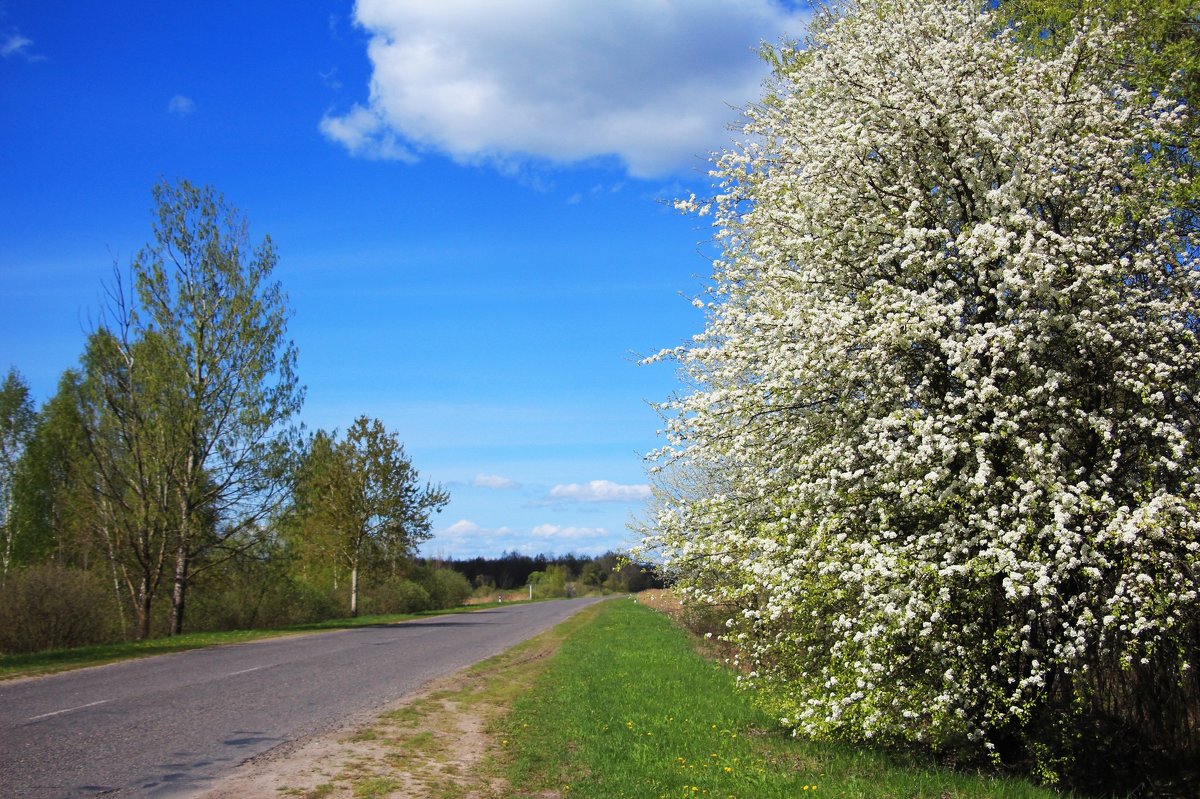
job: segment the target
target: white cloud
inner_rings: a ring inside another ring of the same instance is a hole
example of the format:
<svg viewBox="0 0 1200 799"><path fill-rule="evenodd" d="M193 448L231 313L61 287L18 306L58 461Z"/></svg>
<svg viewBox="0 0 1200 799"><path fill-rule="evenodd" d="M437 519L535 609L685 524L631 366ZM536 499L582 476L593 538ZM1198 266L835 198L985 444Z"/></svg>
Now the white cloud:
<svg viewBox="0 0 1200 799"><path fill-rule="evenodd" d="M508 163L530 157L566 164L603 156L618 156L633 176L651 177L701 166L709 153L728 144L727 125L738 118L735 110L758 98L767 69L755 53L761 42L801 35L804 19L774 0L695 0L651 3L644 0L607 0L603 3L581 3L564 0L460 0L358 0L355 21L371 35L367 53L373 66L369 101L343 114L327 114L319 125L324 134L360 157L411 160L415 151L438 151L464 162Z"/></svg>
<svg viewBox="0 0 1200 799"><path fill-rule="evenodd" d="M195 102L190 98L181 94L177 94L171 98L166 109L171 113L183 116L192 114L195 110Z"/></svg>
<svg viewBox="0 0 1200 799"><path fill-rule="evenodd" d="M14 31L10 31L0 34L0 57L7 58L18 56L30 60L41 60L30 51L33 44L32 40Z"/></svg>
<svg viewBox="0 0 1200 799"><path fill-rule="evenodd" d="M463 519L456 522L446 528L443 532L452 536L457 537L483 532L483 528L471 521Z"/></svg>
<svg viewBox="0 0 1200 799"><path fill-rule="evenodd" d="M414 164L418 159L416 155L401 143L399 137L371 110L355 105L351 111L342 117L325 114L319 125L320 130L329 138L343 145L353 155L373 160L397 160Z"/></svg>
<svg viewBox="0 0 1200 799"><path fill-rule="evenodd" d="M549 498L553 500L583 502L633 502L647 499L652 495L649 485L624 485L605 480L594 480L584 484L573 483L556 485L549 491Z"/></svg>
<svg viewBox="0 0 1200 799"><path fill-rule="evenodd" d="M567 526L562 526L550 524L544 524L533 527L531 534L536 538L564 541L584 539L592 539L609 536L608 531L603 528Z"/></svg>
<svg viewBox="0 0 1200 799"><path fill-rule="evenodd" d="M497 475L492 475L478 474L472 482L472 486L496 489L517 489L521 487L521 484L513 480Z"/></svg>
<svg viewBox="0 0 1200 799"><path fill-rule="evenodd" d="M612 550L621 549L624 545L623 535L613 533L602 527L592 527L546 524L537 525L529 529L519 530L504 526L490 529L466 519L462 519L444 528L435 530L433 537L421 546L421 552L428 556L463 559L478 556L497 557L506 552L520 552L527 555L576 553L582 555L597 555Z"/></svg>

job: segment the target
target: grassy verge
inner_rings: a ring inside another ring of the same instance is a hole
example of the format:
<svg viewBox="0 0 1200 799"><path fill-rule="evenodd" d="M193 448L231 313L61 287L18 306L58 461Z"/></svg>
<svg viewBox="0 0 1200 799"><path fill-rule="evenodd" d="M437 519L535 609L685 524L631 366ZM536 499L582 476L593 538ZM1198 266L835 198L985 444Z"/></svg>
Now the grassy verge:
<svg viewBox="0 0 1200 799"><path fill-rule="evenodd" d="M754 799L813 796L881 799L919 797L934 799L1047 799L1058 795L1025 782L942 771L926 763L864 750L816 744L786 736L744 693L736 691L731 673L696 654L691 639L668 618L630 600L603 603L596 619L567 638L532 690L517 699L512 712L499 723L512 788L505 796L550 798L583 797L641 799L695 797Z"/></svg>
<svg viewBox="0 0 1200 799"><path fill-rule="evenodd" d="M393 623L425 617L475 611L495 607L495 602L421 613L366 616L350 619L338 619L283 628L252 630L194 633L143 641L93 646L28 654L0 655L0 680L45 674L132 659L224 644L241 643L273 637Z"/></svg>

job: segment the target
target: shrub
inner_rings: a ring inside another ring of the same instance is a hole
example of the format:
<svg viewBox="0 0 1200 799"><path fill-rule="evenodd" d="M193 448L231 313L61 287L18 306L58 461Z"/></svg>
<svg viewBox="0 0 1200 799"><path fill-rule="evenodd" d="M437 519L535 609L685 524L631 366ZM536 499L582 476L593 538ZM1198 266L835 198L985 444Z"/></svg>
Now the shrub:
<svg viewBox="0 0 1200 799"><path fill-rule="evenodd" d="M416 613L435 607L428 590L420 584L410 579L398 577L394 577L360 589L361 612L368 615L402 613Z"/></svg>
<svg viewBox="0 0 1200 799"><path fill-rule="evenodd" d="M0 652L11 654L34 652L109 642L117 637L118 612L114 600L99 578L90 572L48 564L21 569L11 573L0 588Z"/></svg>
<svg viewBox="0 0 1200 799"><path fill-rule="evenodd" d="M219 583L198 585L193 591L188 613L189 627L194 630L228 630L282 627L334 618L344 614L338 599L330 592L281 574L279 569L266 564L242 564L225 574Z"/></svg>
<svg viewBox="0 0 1200 799"><path fill-rule="evenodd" d="M461 606L472 593L472 586L465 576L455 570L433 567L424 567L416 571L415 577L429 593L432 608L441 609Z"/></svg>

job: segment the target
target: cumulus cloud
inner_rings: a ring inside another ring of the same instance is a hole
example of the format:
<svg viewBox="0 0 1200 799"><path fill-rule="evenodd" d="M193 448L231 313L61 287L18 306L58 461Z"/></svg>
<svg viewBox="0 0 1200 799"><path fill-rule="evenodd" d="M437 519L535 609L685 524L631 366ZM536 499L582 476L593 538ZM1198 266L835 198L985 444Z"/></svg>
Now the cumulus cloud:
<svg viewBox="0 0 1200 799"><path fill-rule="evenodd" d="M505 552L520 552L526 554L560 554L571 552L583 555L596 555L622 547L621 537L602 527L595 527L543 524L527 529L514 529L509 527L487 528L467 519L460 519L447 527L435 531L433 538L422 546L422 551L429 555L466 558L478 556L496 557Z"/></svg>
<svg viewBox="0 0 1200 799"><path fill-rule="evenodd" d="M603 3L578 3L565 0L465 0L451 3L428 0L358 0L355 21L371 35L367 53L373 67L369 100L343 113L327 113L320 125L325 135L361 157L411 160L417 151L438 151L464 162L510 163L514 159L536 158L563 164L616 155L635 177L652 177L694 167L728 142L727 125L738 118L735 110L758 98L767 69L755 53L761 43L801 34L805 19L773 0L693 0L652 4L641 0L607 0Z"/></svg>
<svg viewBox="0 0 1200 799"><path fill-rule="evenodd" d="M195 102L190 98L181 94L177 94L171 98L166 109L171 113L182 116L191 115L195 110Z"/></svg>
<svg viewBox="0 0 1200 799"><path fill-rule="evenodd" d="M496 489L517 489L521 487L521 484L508 478L498 475L477 474L472 482L472 486Z"/></svg>
<svg viewBox="0 0 1200 799"><path fill-rule="evenodd" d="M402 144L398 135L377 115L370 110L356 105L352 111L342 116L325 115L319 125L321 132L329 138L343 145L353 155L373 160L395 160L414 163L419 159L414 153Z"/></svg>
<svg viewBox="0 0 1200 799"><path fill-rule="evenodd" d="M581 502L633 502L647 499L652 495L649 485L624 485L605 480L594 480L584 484L573 483L555 485L549 492L550 500Z"/></svg>
<svg viewBox="0 0 1200 799"><path fill-rule="evenodd" d="M446 528L444 532L453 536L460 536L483 532L484 528L469 520L464 519L456 522Z"/></svg>

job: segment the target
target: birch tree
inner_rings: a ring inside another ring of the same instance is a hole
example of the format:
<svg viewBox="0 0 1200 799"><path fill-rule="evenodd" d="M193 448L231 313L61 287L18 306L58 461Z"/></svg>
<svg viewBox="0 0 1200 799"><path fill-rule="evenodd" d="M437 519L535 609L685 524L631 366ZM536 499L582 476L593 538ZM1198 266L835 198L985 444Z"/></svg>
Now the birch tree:
<svg viewBox="0 0 1200 799"><path fill-rule="evenodd" d="M147 639L152 633L152 612L178 525L172 494L173 477L179 470L176 388L182 375L173 370L167 341L155 334L132 340L130 328L121 326L115 331L103 327L90 335L83 359L83 378L75 387L88 460L84 473L91 483L93 525L96 535L107 554L116 583L125 589L132 611L136 639Z"/></svg>
<svg viewBox="0 0 1200 799"><path fill-rule="evenodd" d="M170 473L174 519L171 634L183 630L187 590L196 571L220 562L221 556L245 546L262 527L264 518L278 508L286 495L285 462L294 440L287 423L300 408L304 396L295 373L296 348L286 337L287 298L272 275L278 259L269 236L252 249L245 219L213 190L183 181L176 185L161 184L153 190L157 209L153 242L140 252L130 269L137 302L127 316L134 332L160 334L169 345L169 357L180 374L177 396L177 468Z"/></svg>
<svg viewBox="0 0 1200 799"><path fill-rule="evenodd" d="M419 477L396 434L388 432L380 420L359 417L339 442L336 435L319 432L314 437L296 479L293 531L304 539L296 547L334 559L349 575L349 604L351 616L358 616L360 578L365 567L375 561L399 561L412 556L419 544L430 537L432 514L440 511L449 502L449 494L439 486L420 484Z"/></svg>

